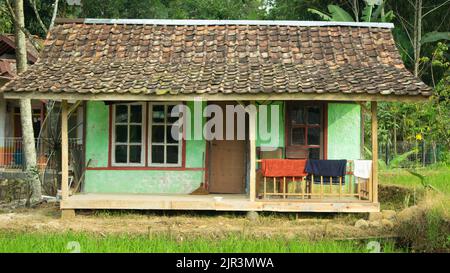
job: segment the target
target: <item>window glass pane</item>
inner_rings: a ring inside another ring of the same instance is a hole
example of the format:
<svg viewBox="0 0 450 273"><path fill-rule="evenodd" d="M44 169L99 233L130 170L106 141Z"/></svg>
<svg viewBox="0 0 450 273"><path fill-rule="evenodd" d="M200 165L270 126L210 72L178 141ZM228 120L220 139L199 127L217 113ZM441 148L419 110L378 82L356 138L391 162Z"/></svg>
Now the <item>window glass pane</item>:
<svg viewBox="0 0 450 273"><path fill-rule="evenodd" d="M115 162L118 163L127 163L127 146L125 145L116 145L115 150Z"/></svg>
<svg viewBox="0 0 450 273"><path fill-rule="evenodd" d="M320 159L320 148L310 148L309 151L309 158L312 159Z"/></svg>
<svg viewBox="0 0 450 273"><path fill-rule="evenodd" d="M167 146L167 163L174 164L178 163L178 146Z"/></svg>
<svg viewBox="0 0 450 273"><path fill-rule="evenodd" d="M142 121L142 105L130 105L130 122L135 123L141 123Z"/></svg>
<svg viewBox="0 0 450 273"><path fill-rule="evenodd" d="M130 125L130 142L133 143L140 143L142 138L142 132L141 130L142 126L140 125Z"/></svg>
<svg viewBox="0 0 450 273"><path fill-rule="evenodd" d="M127 138L128 132L128 126L126 125L116 125L115 140L115 142L127 142L128 136Z"/></svg>
<svg viewBox="0 0 450 273"><path fill-rule="evenodd" d="M141 150L142 150L140 145L131 145L130 148L130 163L141 163Z"/></svg>
<svg viewBox="0 0 450 273"><path fill-rule="evenodd" d="M318 124L322 123L320 121L321 111L320 107L308 107L308 123L311 124Z"/></svg>
<svg viewBox="0 0 450 273"><path fill-rule="evenodd" d="M164 125L156 125L152 126L152 143L163 143L164 141Z"/></svg>
<svg viewBox="0 0 450 273"><path fill-rule="evenodd" d="M305 128L293 128L292 131L292 139L291 143L295 145L304 145L305 143Z"/></svg>
<svg viewBox="0 0 450 273"><path fill-rule="evenodd" d="M320 145L320 127L309 127L308 130L308 145Z"/></svg>
<svg viewBox="0 0 450 273"><path fill-rule="evenodd" d="M160 123L164 122L164 105L153 105L152 114L152 118L154 123Z"/></svg>
<svg viewBox="0 0 450 273"><path fill-rule="evenodd" d="M152 163L164 163L164 146L160 145L152 145L151 156L152 160Z"/></svg>
<svg viewBox="0 0 450 273"><path fill-rule="evenodd" d="M303 106L299 105L292 105L290 116L292 125L293 124L305 124L305 120L304 118L305 114L305 110Z"/></svg>
<svg viewBox="0 0 450 273"><path fill-rule="evenodd" d="M172 111L175 106L176 105L170 105L166 106L168 107L167 111L168 119L167 118L168 123L174 123L178 120L180 115L179 116L179 112L178 110L174 112L174 115L172 115Z"/></svg>
<svg viewBox="0 0 450 273"><path fill-rule="evenodd" d="M181 133L180 135L179 131L180 130L178 126L174 126L168 125L169 126L166 126L167 133L166 131L167 137L167 143L178 143L178 139L182 138L181 137ZM176 132L178 132L178 135L172 135L172 128L175 127Z"/></svg>
<svg viewBox="0 0 450 273"><path fill-rule="evenodd" d="M128 121L128 106L126 105L116 105L116 111L115 122L118 123L127 123Z"/></svg>

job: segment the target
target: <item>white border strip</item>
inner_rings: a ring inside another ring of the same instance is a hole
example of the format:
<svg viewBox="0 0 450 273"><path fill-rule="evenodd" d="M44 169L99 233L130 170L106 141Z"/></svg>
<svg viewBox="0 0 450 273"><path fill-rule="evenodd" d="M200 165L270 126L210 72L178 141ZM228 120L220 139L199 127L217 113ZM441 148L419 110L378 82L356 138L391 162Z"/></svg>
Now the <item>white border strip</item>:
<svg viewBox="0 0 450 273"><path fill-rule="evenodd" d="M198 25L261 25L284 26L303 26L307 27L316 26L338 26L361 27L388 28L394 28L393 23L377 23L355 22L345 22L323 21L285 21L263 20L191 20L182 20L160 19L102 19L86 18L83 23L90 24L114 24L149 25L191 25L189 26Z"/></svg>

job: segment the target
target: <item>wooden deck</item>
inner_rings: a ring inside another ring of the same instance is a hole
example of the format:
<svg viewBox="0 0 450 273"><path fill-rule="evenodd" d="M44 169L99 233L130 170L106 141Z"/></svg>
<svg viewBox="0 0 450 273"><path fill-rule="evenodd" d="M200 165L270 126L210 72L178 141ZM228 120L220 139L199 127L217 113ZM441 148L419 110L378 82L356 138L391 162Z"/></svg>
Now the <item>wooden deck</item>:
<svg viewBox="0 0 450 273"><path fill-rule="evenodd" d="M353 198L343 198L341 199L333 198L297 200L285 199L281 200L262 200L256 199L254 202L250 201L248 196L235 194L186 195L152 194L118 194L80 193L65 198L61 203L61 209L65 210L80 209L124 209L147 210L181 210L238 211L261 211L284 212L374 212L379 211L379 204ZM217 200L213 197L222 197L222 200Z"/></svg>

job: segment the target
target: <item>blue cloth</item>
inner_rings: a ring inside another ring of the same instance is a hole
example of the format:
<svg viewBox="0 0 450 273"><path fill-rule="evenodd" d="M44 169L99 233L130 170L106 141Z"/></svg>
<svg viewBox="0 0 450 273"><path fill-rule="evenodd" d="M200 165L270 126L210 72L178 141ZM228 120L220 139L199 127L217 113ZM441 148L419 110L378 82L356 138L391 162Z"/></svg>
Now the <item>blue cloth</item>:
<svg viewBox="0 0 450 273"><path fill-rule="evenodd" d="M332 179L332 184L339 184L339 177L342 177L342 184L345 184L345 180L346 168L347 160L320 160L308 159L305 170L308 174L307 180L311 181L311 175L314 175L314 183L321 183L321 176L323 176L323 183L330 183L330 176Z"/></svg>

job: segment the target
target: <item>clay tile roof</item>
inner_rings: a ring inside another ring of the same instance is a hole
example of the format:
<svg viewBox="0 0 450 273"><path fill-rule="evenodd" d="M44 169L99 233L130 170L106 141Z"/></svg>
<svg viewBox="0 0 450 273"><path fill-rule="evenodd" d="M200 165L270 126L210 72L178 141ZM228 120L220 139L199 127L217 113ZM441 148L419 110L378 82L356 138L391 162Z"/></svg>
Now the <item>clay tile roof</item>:
<svg viewBox="0 0 450 273"><path fill-rule="evenodd" d="M405 69L395 45L390 29L381 24L331 23L310 22L284 23L277 21L246 23L227 21L207 21L213 23L202 23L197 20L179 22L173 20L162 23L156 20L143 21L98 20L87 19L57 24L49 34L37 63L31 67L16 80L3 87L4 92L58 93L63 92L91 95L100 94L138 94L147 95L163 93L171 94L264 93L323 93L383 95L387 96L402 95L431 95L431 89Z"/></svg>
<svg viewBox="0 0 450 273"><path fill-rule="evenodd" d="M0 56L2 52L2 51L7 49L7 47L9 47L15 49L16 45L15 44L15 38L13 34L0 34ZM27 40L26 42L27 52L27 57L28 61L32 63L36 62L39 53L36 49L31 43L31 42ZM39 37L35 36L33 36L34 40L36 40L41 45L42 41Z"/></svg>

